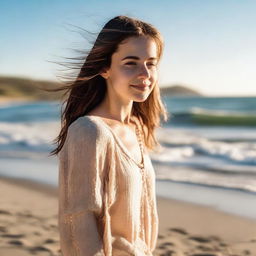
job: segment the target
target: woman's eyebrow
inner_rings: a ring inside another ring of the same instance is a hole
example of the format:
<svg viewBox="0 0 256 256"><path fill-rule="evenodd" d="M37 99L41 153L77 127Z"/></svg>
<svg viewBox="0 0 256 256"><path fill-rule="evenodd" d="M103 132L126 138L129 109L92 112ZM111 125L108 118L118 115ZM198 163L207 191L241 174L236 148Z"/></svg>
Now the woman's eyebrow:
<svg viewBox="0 0 256 256"><path fill-rule="evenodd" d="M128 59L130 59L139 60L140 58L136 56L127 56L123 58L122 61ZM157 58L155 57L152 57L148 58L148 60L157 60Z"/></svg>

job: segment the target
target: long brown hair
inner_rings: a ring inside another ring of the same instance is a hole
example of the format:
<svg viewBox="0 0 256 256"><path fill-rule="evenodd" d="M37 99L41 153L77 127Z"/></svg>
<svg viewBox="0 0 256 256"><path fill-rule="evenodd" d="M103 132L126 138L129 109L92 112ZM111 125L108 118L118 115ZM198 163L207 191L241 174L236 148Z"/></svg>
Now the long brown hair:
<svg viewBox="0 0 256 256"><path fill-rule="evenodd" d="M163 40L161 35L158 30L148 23L126 16L117 16L106 23L98 35L92 48L89 52L75 80L60 88L55 89L53 91L66 90L64 95L68 95L67 99L63 102L62 107L66 103L64 111L61 111L61 121L62 127L59 135L53 142L58 145L57 148L50 152L50 155L58 154L64 144L67 135L68 127L78 118L85 115L102 102L107 92L107 86L104 78L100 74L105 68L109 68L111 64L111 56L117 49L121 42L130 37L145 36L149 36L155 40L158 48L158 58L161 58L163 50ZM132 114L138 118L142 124L145 145L148 149L152 150L159 145L154 135L155 128L160 126L160 117L162 116L165 122L168 118L168 113L164 105L161 100L159 86L156 84L147 99L143 102L133 102Z"/></svg>

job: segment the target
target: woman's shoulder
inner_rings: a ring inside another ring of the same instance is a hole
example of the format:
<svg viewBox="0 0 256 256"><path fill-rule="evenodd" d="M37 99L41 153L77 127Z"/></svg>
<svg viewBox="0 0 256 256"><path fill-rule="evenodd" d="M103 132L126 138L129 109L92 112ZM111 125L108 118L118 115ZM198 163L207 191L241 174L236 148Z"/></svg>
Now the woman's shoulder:
<svg viewBox="0 0 256 256"><path fill-rule="evenodd" d="M106 132L105 130L99 122L90 116L85 115L78 118L73 122L71 124L68 128L68 133L69 137L73 137L80 138L80 139L85 138L91 141L91 140L95 140L99 141L101 139L106 139Z"/></svg>

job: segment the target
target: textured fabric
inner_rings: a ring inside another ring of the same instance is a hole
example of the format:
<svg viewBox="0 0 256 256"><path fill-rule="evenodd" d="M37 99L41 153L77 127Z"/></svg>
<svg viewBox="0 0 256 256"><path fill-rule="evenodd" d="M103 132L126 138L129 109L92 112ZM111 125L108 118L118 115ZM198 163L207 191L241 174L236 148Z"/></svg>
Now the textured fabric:
<svg viewBox="0 0 256 256"><path fill-rule="evenodd" d="M63 147L59 153L59 224L61 252L63 256L89 256L93 255L116 256L128 256L133 255L138 256L151 255L155 248L158 234L158 216L156 204L155 185L155 173L150 159L147 153L143 155L145 160L146 189L143 188L141 171L121 141L104 121L98 116L84 116L79 118L69 126L66 140Z"/></svg>

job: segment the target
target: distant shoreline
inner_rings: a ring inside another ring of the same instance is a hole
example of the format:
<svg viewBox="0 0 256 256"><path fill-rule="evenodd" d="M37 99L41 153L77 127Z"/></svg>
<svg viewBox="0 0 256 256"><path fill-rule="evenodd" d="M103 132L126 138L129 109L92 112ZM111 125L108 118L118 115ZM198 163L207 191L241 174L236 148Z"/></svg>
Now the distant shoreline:
<svg viewBox="0 0 256 256"><path fill-rule="evenodd" d="M26 103L30 102L47 101L57 101L55 100L50 100L44 99L46 100L41 99L24 97L14 97L4 96L0 96L0 106L1 106L14 103Z"/></svg>
<svg viewBox="0 0 256 256"><path fill-rule="evenodd" d="M34 99L22 97L10 97L0 96L0 105L4 105L10 103L24 102L35 101Z"/></svg>

